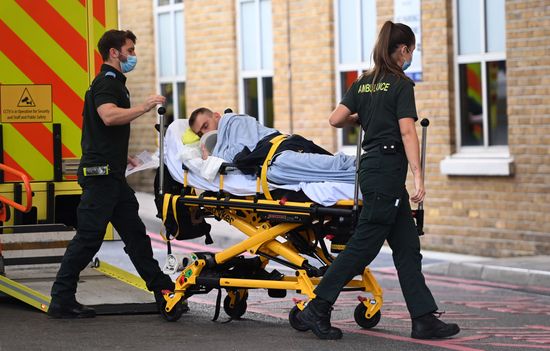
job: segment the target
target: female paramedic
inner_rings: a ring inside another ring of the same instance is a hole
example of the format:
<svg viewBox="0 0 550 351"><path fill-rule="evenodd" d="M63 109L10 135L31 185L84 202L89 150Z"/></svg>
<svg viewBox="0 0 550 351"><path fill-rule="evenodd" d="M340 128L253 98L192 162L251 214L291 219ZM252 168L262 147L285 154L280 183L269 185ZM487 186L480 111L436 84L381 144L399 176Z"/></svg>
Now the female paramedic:
<svg viewBox="0 0 550 351"><path fill-rule="evenodd" d="M460 329L456 324L447 324L438 319L437 306L421 271L420 243L413 219L407 191L405 187L408 163L414 176L414 192L410 199L416 203L423 201L425 193L419 158L419 144L414 122L418 119L415 104L414 83L402 72L410 66L415 45L415 35L407 25L386 21L382 27L373 51L374 67L362 75L350 88L339 105L332 113L329 120L331 125L339 128L360 123L366 135L362 144L363 151L358 172L360 188L363 195L363 206L355 233L330 267L315 290L316 298L310 301L302 312L297 315L297 319L322 339L338 339L342 337L341 330L330 325L330 314L334 303L343 287L355 276L362 273L364 269L378 254L385 240L390 244L401 287L412 321L411 337L421 339L444 338L457 334Z"/></svg>

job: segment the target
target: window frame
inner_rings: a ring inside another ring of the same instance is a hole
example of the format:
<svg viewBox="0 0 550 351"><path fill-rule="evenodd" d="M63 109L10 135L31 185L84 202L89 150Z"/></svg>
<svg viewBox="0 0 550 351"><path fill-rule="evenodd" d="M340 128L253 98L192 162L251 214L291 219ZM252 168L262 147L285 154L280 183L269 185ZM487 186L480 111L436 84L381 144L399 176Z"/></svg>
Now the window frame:
<svg viewBox="0 0 550 351"><path fill-rule="evenodd" d="M368 57L361 57L361 62L340 64L340 26L339 3L341 1L350 1L348 0L333 0L334 25L335 69L336 88L335 101L335 107L339 104L343 97L341 77L341 73L344 72L356 71L359 78L364 71L372 67L372 52ZM345 145L343 141L344 137L344 132L343 128L339 128L338 131L337 146L339 150L347 154L355 154L357 149L356 145ZM356 11L357 17L357 21L359 28L363 28L362 11L362 0L358 0L359 9ZM359 51L362 56L364 52L363 41L364 35L363 30L360 30L358 38L359 43ZM375 2L375 9L376 7L376 0L370 0ZM377 13L373 16L377 19Z"/></svg>
<svg viewBox="0 0 550 351"><path fill-rule="evenodd" d="M261 12L260 0L235 0L236 12L237 45L238 57L238 108L240 113L246 113L245 108L245 92L244 79L256 79L258 99L258 116L251 116L257 118L259 122L264 126L266 114L265 116L264 105L265 107L264 95L263 78L274 78L274 72L273 68L269 69L262 68L262 41ZM258 30L255 37L258 48L256 55L257 69L251 70L245 70L243 67L244 60L243 55L243 42L241 24L241 3L254 2L256 10L256 23ZM269 0L272 8L273 1ZM271 52L273 56L273 45ZM271 25L273 29L273 19Z"/></svg>
<svg viewBox="0 0 550 351"><path fill-rule="evenodd" d="M460 55L459 50L460 45L459 41L458 0L453 0L453 43L454 57L453 70L454 84L455 142L456 152L440 162L440 172L449 175L469 175L504 176L511 175L513 171L513 158L510 154L508 145L489 145L489 117L488 110L487 63L495 61L506 61L506 49L502 52L487 52L487 38L486 27L487 23L486 12L486 0L479 1L480 10L480 17L482 24L480 31L481 53ZM483 111L482 121L483 125L483 146L462 146L462 126L460 92L460 64L480 63Z"/></svg>
<svg viewBox="0 0 550 351"><path fill-rule="evenodd" d="M161 94L162 92L161 86L165 84L172 84L172 92L173 114L175 119L187 118L186 113L188 111L180 111L179 96L179 91L178 84L183 83L185 87L186 80L186 60L184 60L184 70L183 74L177 74L177 52L176 47L177 35L174 34L174 42L172 43L174 46L172 54L173 74L166 76L161 76L160 49L158 40L159 30L159 15L168 13L170 16L170 26L175 33L176 25L175 18L177 12L181 11L182 13L184 23L184 31L182 35L184 42L185 40L185 1L181 1L180 3L176 3L175 0L169 0L169 5L158 5L158 0L153 0L155 51L156 58L155 63L156 88L157 94ZM184 45L184 59L185 57L185 47ZM185 94L185 88L184 88L183 94Z"/></svg>

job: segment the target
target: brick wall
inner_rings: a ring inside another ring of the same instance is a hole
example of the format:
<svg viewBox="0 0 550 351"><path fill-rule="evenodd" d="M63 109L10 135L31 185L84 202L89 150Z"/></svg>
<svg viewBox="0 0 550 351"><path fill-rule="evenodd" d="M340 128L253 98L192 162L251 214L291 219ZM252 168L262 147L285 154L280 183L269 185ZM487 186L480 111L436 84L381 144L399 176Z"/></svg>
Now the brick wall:
<svg viewBox="0 0 550 351"><path fill-rule="evenodd" d="M332 0L294 0L292 1L273 1L274 47L274 91L275 127L284 132L299 134L329 149L334 150L336 144L335 131L328 123L328 116L335 106L334 46L333 7ZM289 76L288 67L289 63L287 7L289 4L288 15L290 19L290 50L292 105L292 117L289 112Z"/></svg>
<svg viewBox="0 0 550 351"><path fill-rule="evenodd" d="M422 0L423 70L424 80L416 85L417 106L420 117L430 119L426 176L426 235L421 239L424 248L491 256L550 254L550 106L547 102L550 91L550 8L545 1L525 0L506 1L507 77L509 147L515 166L514 176L505 177L471 177L442 175L439 170L440 162L455 151L455 110L452 0ZM272 1L274 45L274 91L275 127L283 131L301 134L335 152L337 131L329 126L327 119L335 104L334 19L332 0L309 0L277 1ZM188 113L201 105L221 110L227 106L238 108L238 59L235 13L235 1L191 0L185 2ZM134 30L138 37L139 64L135 72L128 75L133 102L138 102L155 89L153 20L151 0L121 0L121 27ZM155 149L155 135L150 128L155 118L153 113L133 123L131 150ZM378 28L385 20L393 19L393 1L377 0ZM151 175L129 179L136 189L150 191ZM289 86L289 61L291 65L292 87ZM287 15L290 19L290 41L288 26Z"/></svg>
<svg viewBox="0 0 550 351"><path fill-rule="evenodd" d="M449 126L454 124L453 115L453 101L454 97L453 72L452 12L451 1L438 0L422 1L422 41L423 51L422 55L423 81L417 84L415 90L418 111L420 119L427 118L431 121L427 133L427 150L425 183L427 194L425 202L425 230L427 234L422 240L424 248L441 249L438 239L449 235L446 229L437 227L441 220L450 220L441 215L445 208L452 205L448 191L448 179L439 173L439 162L452 152L450 148L452 144ZM409 178L408 188L412 191L413 185ZM466 251L457 244L458 251ZM418 126L418 134L421 135L421 130ZM448 241L453 242L452 237Z"/></svg>
<svg viewBox="0 0 550 351"><path fill-rule="evenodd" d="M289 59L289 19L291 15L290 10L292 6L289 1L277 1L272 3L273 41L273 68L274 74L273 78L274 94L274 127L286 133L292 133L294 129L293 127L294 117L293 110L294 108L291 93L292 88L290 82L292 78L289 75L289 69L293 71L292 63ZM292 26L290 31L292 34Z"/></svg>
<svg viewBox="0 0 550 351"><path fill-rule="evenodd" d="M550 253L550 221L548 200L550 195L549 108L543 97L548 96L550 76L549 62L550 32L544 28L549 28L550 19L549 8L543 1L507 1L507 58L509 141L510 151L515 160L515 175L510 177L451 177L440 174L439 162L455 151L455 113L453 27L452 1L444 0L423 0L422 4L423 66L423 82L418 83L415 90L419 118L429 118L431 123L428 132L428 154L426 168L426 186L427 190L425 228L427 235L421 239L424 248L492 256L506 256ZM393 18L393 3L377 0L378 25ZM413 184L409 181L408 188L413 190Z"/></svg>
<svg viewBox="0 0 550 351"><path fill-rule="evenodd" d="M157 93L156 76L154 21L153 12L153 0L121 0L119 4L119 17L120 29L133 31L137 38L136 51L138 58L138 63L133 71L127 74L127 86L130 92L132 105L140 104L149 96ZM151 111L131 122L131 137L129 147L129 153L134 156L144 150L154 152L157 148L157 134L154 128L157 119L155 111ZM154 171L142 171L128 177L128 181L135 190L152 192Z"/></svg>
<svg viewBox="0 0 550 351"><path fill-rule="evenodd" d="M548 214L550 209L550 167L549 138L550 106L544 103L543 96L548 96L550 78L549 33L550 15L548 6L542 1L507 1L506 9L508 122L509 126L509 149L515 160L515 175L508 177L450 177L439 174L439 162L454 151L454 127L455 123L454 100L452 29L452 8L449 0L422 1L424 58L423 62L425 82L417 85L416 89L419 112L422 117L429 117L432 123L429 129L429 155L427 161L426 235L423 239L424 247L441 250L493 256L505 256L535 254L548 254L550 250L550 219Z"/></svg>
<svg viewBox="0 0 550 351"><path fill-rule="evenodd" d="M501 194L497 199L504 201L499 206L506 206L508 215L500 219L498 224L506 231L524 241L534 253L550 253L550 105L547 100L550 94L550 7L547 1L516 1L506 1L507 21L507 88L509 123L509 138L510 152L514 156L516 168L510 193Z"/></svg>
<svg viewBox="0 0 550 351"><path fill-rule="evenodd" d="M189 114L198 107L208 107L216 111L222 112L226 107L231 107L235 112L238 108L238 89L237 85L238 63L235 0L202 0L198 1L185 1L186 60L186 67L187 71L186 84L187 112Z"/></svg>

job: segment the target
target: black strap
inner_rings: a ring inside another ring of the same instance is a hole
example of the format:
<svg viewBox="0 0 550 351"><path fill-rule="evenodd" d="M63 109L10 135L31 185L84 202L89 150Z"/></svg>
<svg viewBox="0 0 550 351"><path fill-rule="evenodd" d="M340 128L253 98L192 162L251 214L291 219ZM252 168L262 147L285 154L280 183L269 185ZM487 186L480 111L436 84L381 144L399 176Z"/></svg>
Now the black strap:
<svg viewBox="0 0 550 351"><path fill-rule="evenodd" d="M205 244L208 245L212 244L213 242L213 240L210 234L211 233L206 233L205 236Z"/></svg>
<svg viewBox="0 0 550 351"><path fill-rule="evenodd" d="M218 288L218 292L216 300L215 313L213 318L212 321L216 321L218 318L220 313L221 299L221 288Z"/></svg>
<svg viewBox="0 0 550 351"><path fill-rule="evenodd" d="M218 292L216 300L215 312L214 316L212 320L213 322L217 321L218 318L220 313L221 305L221 288L218 288ZM220 322L223 324L231 322L233 319L231 316L229 319L223 322Z"/></svg>

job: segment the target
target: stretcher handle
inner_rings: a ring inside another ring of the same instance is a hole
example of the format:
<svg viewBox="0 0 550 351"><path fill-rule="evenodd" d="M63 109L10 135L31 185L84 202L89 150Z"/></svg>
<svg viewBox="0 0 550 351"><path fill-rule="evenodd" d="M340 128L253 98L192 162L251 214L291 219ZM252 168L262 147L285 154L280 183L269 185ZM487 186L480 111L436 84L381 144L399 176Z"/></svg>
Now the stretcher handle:
<svg viewBox="0 0 550 351"><path fill-rule="evenodd" d="M422 178L424 181L425 173L426 154L427 132L427 128L429 125L429 119L423 118L420 123L422 127L422 140L420 158L421 156L421 170ZM418 235L420 236L424 234L423 228L424 224L424 207L423 205L424 201L421 201L418 205L417 210L413 211L413 214L416 220L416 224Z"/></svg>
<svg viewBox="0 0 550 351"><path fill-rule="evenodd" d="M421 170L422 178L424 181L425 177L425 172L426 154L427 132L427 128L429 125L429 121L427 118L423 118L420 123L422 127L422 133L421 154ZM419 209L423 211L423 201L419 203Z"/></svg>
<svg viewBox="0 0 550 351"><path fill-rule="evenodd" d="M164 106L160 106L157 110L159 117L159 195L163 195L164 193L164 147L165 126L164 121L164 114L166 113L166 109Z"/></svg>
<svg viewBox="0 0 550 351"><path fill-rule="evenodd" d="M358 174L359 174L360 161L362 150L361 146L362 140L363 130L361 126L359 126L358 129L357 143L356 152L356 169L354 183L354 195L353 210L356 211L358 210L358 205L359 199L358 201L359 191L359 178Z"/></svg>
<svg viewBox="0 0 550 351"><path fill-rule="evenodd" d="M26 195L26 204L25 206L3 196L0 196L0 202L1 202L18 210L25 213L29 212L32 207L32 192L29 179L27 175L21 172L10 167L0 163L0 169L5 172L10 173L19 177L23 181L25 189Z"/></svg>

